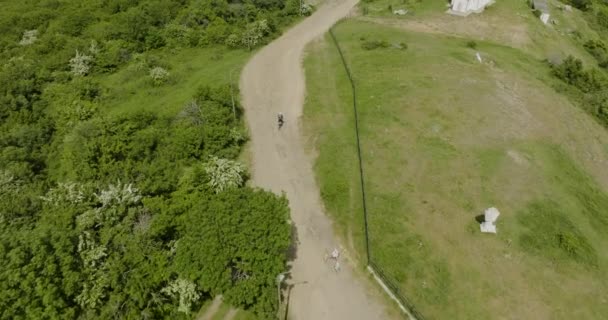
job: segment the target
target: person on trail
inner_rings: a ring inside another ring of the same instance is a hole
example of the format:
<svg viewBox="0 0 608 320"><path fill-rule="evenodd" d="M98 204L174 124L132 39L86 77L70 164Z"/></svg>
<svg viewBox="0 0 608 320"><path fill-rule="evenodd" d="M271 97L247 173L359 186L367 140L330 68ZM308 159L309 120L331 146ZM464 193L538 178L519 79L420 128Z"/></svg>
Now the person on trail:
<svg viewBox="0 0 608 320"><path fill-rule="evenodd" d="M283 125L284 123L284 118L282 113L278 113L278 126L279 130Z"/></svg>
<svg viewBox="0 0 608 320"><path fill-rule="evenodd" d="M339 252L337 248L334 248L334 249L330 254L326 249L324 257L324 261L331 259L337 262L339 257Z"/></svg>
<svg viewBox="0 0 608 320"><path fill-rule="evenodd" d="M334 258L332 259L337 260L339 257L339 252L337 248L334 248L334 249L331 254L331 258Z"/></svg>

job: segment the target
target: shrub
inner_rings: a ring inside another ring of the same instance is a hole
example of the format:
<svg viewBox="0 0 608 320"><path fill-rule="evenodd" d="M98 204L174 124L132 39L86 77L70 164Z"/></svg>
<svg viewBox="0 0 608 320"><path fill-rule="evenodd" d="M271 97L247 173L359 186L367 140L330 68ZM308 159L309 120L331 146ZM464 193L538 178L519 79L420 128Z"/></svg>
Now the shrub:
<svg viewBox="0 0 608 320"><path fill-rule="evenodd" d="M596 16L597 22L599 25L605 29L608 29L608 7L602 6L600 7L599 7L597 13L596 11Z"/></svg>
<svg viewBox="0 0 608 320"><path fill-rule="evenodd" d="M576 88L581 92L580 96L584 97L582 101L585 110L594 116L599 120L601 124L608 127L608 94L606 90L608 87L608 78L605 73L598 69L584 70L582 61L570 56L558 65L552 65L552 70L554 75L566 83ZM585 47L589 50L602 51L601 46L596 43L586 42ZM608 61L604 61L599 65L606 67Z"/></svg>
<svg viewBox="0 0 608 320"><path fill-rule="evenodd" d="M604 125L608 125L608 100L604 100L599 102L598 101L595 112L596 115Z"/></svg>
<svg viewBox="0 0 608 320"><path fill-rule="evenodd" d="M608 127L608 92L600 92L593 94L589 94L584 97L583 102L587 107L586 109L596 117L600 122L602 124Z"/></svg>
<svg viewBox="0 0 608 320"><path fill-rule="evenodd" d="M472 49L476 49L477 48L477 44L476 41L472 40L468 41L467 40L466 46Z"/></svg>
<svg viewBox="0 0 608 320"><path fill-rule="evenodd" d="M88 74L90 70L90 65L93 60L93 57L83 54L76 50L76 55L71 59L69 63L71 70L71 74L78 76L84 76Z"/></svg>
<svg viewBox="0 0 608 320"><path fill-rule="evenodd" d="M606 47L604 43L600 40L589 40L585 42L583 46L589 51L600 50L604 52L606 52Z"/></svg>
<svg viewBox="0 0 608 320"><path fill-rule="evenodd" d="M260 40L267 35L270 30L268 25L267 20L261 20L253 23L249 25L245 31L242 36L242 41L241 39L242 44L250 50L254 47L259 44Z"/></svg>
<svg viewBox="0 0 608 320"><path fill-rule="evenodd" d="M98 55L100 52L100 50L98 42L95 40L91 40L89 48L89 53L90 53L94 56Z"/></svg>
<svg viewBox="0 0 608 320"><path fill-rule="evenodd" d="M205 165L204 169L209 177L208 185L217 193L219 193L228 189L240 187L245 182L245 167L240 163L236 161L216 157L212 157Z"/></svg>
<svg viewBox="0 0 608 320"><path fill-rule="evenodd" d="M166 45L166 41L165 40L158 30L154 29L152 29L147 35L144 41L145 43L146 48L151 49L155 49L160 48Z"/></svg>
<svg viewBox="0 0 608 320"><path fill-rule="evenodd" d="M131 52L129 48L129 44L121 40L112 40L102 43L99 49L99 53L95 55L95 61L96 71L105 72L111 72L118 68L118 67L131 59Z"/></svg>
<svg viewBox="0 0 608 320"><path fill-rule="evenodd" d="M190 42L188 38L190 29L180 24L170 23L165 26L162 31L163 38L164 38L167 45L173 48L177 48L186 47L190 46Z"/></svg>
<svg viewBox="0 0 608 320"><path fill-rule="evenodd" d="M383 40L367 40L362 43L362 48L366 50L373 50L379 48L385 48L389 47L389 43L387 41Z"/></svg>
<svg viewBox="0 0 608 320"><path fill-rule="evenodd" d="M230 34L227 38L225 42L226 45L230 48L237 48L239 47L241 43L238 35L234 34Z"/></svg>
<svg viewBox="0 0 608 320"><path fill-rule="evenodd" d="M193 125L198 126L203 123L203 117L201 107L194 99L186 104L182 110L177 117L178 120L185 121Z"/></svg>
<svg viewBox="0 0 608 320"><path fill-rule="evenodd" d="M592 0L570 0L571 5L583 11L585 11L591 8L592 4Z"/></svg>
<svg viewBox="0 0 608 320"><path fill-rule="evenodd" d="M605 44L600 40L590 40L584 43L584 48L598 61L598 65L603 68L608 67L608 51Z"/></svg>
<svg viewBox="0 0 608 320"><path fill-rule="evenodd" d="M226 39L230 33L230 26L223 19L219 18L215 18L209 23L205 29L206 40L211 43L224 43Z"/></svg>
<svg viewBox="0 0 608 320"><path fill-rule="evenodd" d="M302 15L306 16L310 16L314 10L313 6L310 4L303 3L301 7L301 11Z"/></svg>
<svg viewBox="0 0 608 320"><path fill-rule="evenodd" d="M532 12L535 17L540 18L540 17L542 14L542 12L540 10L536 9L535 8Z"/></svg>
<svg viewBox="0 0 608 320"><path fill-rule="evenodd" d="M168 71L161 67L154 67L154 68L150 70L150 77L151 77L154 84L155 85L161 85L165 83L168 79L169 75Z"/></svg>
<svg viewBox="0 0 608 320"><path fill-rule="evenodd" d="M32 44L37 40L38 32L37 30L29 30L25 31L21 40L19 43L19 44L23 46Z"/></svg>
<svg viewBox="0 0 608 320"><path fill-rule="evenodd" d="M554 75L569 84L576 87L582 91L587 93L592 92L596 92L608 86L608 80L605 75L596 69L588 70L584 70L583 65L581 60L573 57L574 56L568 56L561 64L552 66Z"/></svg>
<svg viewBox="0 0 608 320"><path fill-rule="evenodd" d="M200 298L200 294L197 292L195 284L188 280L182 279L180 278L174 281L160 291L170 297L179 301L178 311L183 313L190 314L191 305L195 302Z"/></svg>

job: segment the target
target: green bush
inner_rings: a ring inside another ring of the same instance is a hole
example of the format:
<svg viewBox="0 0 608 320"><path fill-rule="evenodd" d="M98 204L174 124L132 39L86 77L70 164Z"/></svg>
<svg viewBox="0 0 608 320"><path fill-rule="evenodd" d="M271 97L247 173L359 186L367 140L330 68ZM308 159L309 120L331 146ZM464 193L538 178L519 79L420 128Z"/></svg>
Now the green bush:
<svg viewBox="0 0 608 320"><path fill-rule="evenodd" d="M598 65L603 68L608 68L608 51L606 45L600 40L589 40L584 43L584 48L598 61Z"/></svg>
<svg viewBox="0 0 608 320"><path fill-rule="evenodd" d="M477 42L473 40L469 40L471 41L467 41L466 44L467 47L472 49L476 49L477 47Z"/></svg>
<svg viewBox="0 0 608 320"><path fill-rule="evenodd" d="M104 43L100 46L100 52L95 57L95 71L109 73L114 71L118 68L126 63L131 59L132 51L130 44L121 40L111 40Z"/></svg>
<svg viewBox="0 0 608 320"><path fill-rule="evenodd" d="M599 7L596 12L596 19L598 24L606 30L608 30L608 6L599 6Z"/></svg>
<svg viewBox="0 0 608 320"><path fill-rule="evenodd" d="M310 16L314 11L315 10L313 5L309 4L302 4L301 9L301 11L302 15L306 16Z"/></svg>
<svg viewBox="0 0 608 320"><path fill-rule="evenodd" d="M149 32L145 38L145 43L146 49L150 50L151 49L157 49L162 47L166 45L166 42L159 29L154 28L149 31Z"/></svg>
<svg viewBox="0 0 608 320"><path fill-rule="evenodd" d="M583 64L581 60L573 57L574 56L568 56L561 64L552 66L553 74L560 79L586 93L595 92L602 90L608 86L608 77L602 72L596 69L584 70Z"/></svg>
<svg viewBox="0 0 608 320"><path fill-rule="evenodd" d="M167 82L169 78L170 74L168 71L161 67L155 67L150 70L150 76L152 80L154 85L159 86Z"/></svg>
<svg viewBox="0 0 608 320"><path fill-rule="evenodd" d="M579 9L583 11L589 10L592 6L593 3L592 0L570 0L570 2L574 7Z"/></svg>
<svg viewBox="0 0 608 320"><path fill-rule="evenodd" d="M585 70L581 60L573 57L569 56L560 65L552 65L552 71L555 76L570 86L575 88L574 93L582 103L584 109L592 115L603 125L608 127L608 119L606 106L608 106L608 94L605 93L608 88L608 77L604 71L596 69ZM606 57L606 50L603 43L598 41L589 41L585 43L585 48L600 61L599 65L605 68L608 64Z"/></svg>

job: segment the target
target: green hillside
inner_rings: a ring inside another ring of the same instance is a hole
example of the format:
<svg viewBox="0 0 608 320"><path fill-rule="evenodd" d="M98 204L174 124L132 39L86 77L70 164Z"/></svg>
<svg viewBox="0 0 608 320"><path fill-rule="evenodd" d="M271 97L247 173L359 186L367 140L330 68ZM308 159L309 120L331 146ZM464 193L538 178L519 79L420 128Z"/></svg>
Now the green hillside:
<svg viewBox="0 0 608 320"><path fill-rule="evenodd" d="M355 80L368 216L371 257L427 319L602 319L607 312L608 280L604 271L608 266L608 176L604 164L608 157L608 133L605 127L602 93L608 86L605 70L583 44L606 32L589 20L593 13L557 11L557 25L544 26L524 3L512 1L499 2L479 15L464 18L445 15L442 9L412 3L412 16L394 17L370 8L386 6L383 1L362 2L362 16L343 21L334 30ZM303 122L318 154L315 168L325 205L336 220L339 231L359 254L359 260L365 262L364 232L350 84L330 36L310 46L305 62L308 93ZM488 206L500 209L496 235L481 234L477 220ZM560 31L566 24L587 26L578 38ZM507 30L520 30L517 35L500 32L502 22ZM548 61L553 53L561 59L554 67ZM491 23L496 27L478 30Z"/></svg>

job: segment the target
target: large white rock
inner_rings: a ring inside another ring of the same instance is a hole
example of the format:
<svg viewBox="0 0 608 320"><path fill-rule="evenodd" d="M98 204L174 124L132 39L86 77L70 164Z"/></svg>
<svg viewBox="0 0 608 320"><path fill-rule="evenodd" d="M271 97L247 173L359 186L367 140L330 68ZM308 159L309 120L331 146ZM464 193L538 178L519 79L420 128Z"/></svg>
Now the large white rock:
<svg viewBox="0 0 608 320"><path fill-rule="evenodd" d="M484 213L484 218L486 222L488 222L495 223L500 214L500 212L495 207L491 207L491 208L486 209Z"/></svg>
<svg viewBox="0 0 608 320"><path fill-rule="evenodd" d="M545 24L547 24L549 20L550 16L550 15L546 13L542 13L539 18L540 18L541 21Z"/></svg>
<svg viewBox="0 0 608 320"><path fill-rule="evenodd" d="M484 222L480 224L480 228L481 232L486 233L496 233L496 226L493 224L489 222Z"/></svg>
<svg viewBox="0 0 608 320"><path fill-rule="evenodd" d="M480 228L481 232L486 233L496 233L496 228L495 223L500 214L500 213L495 207L491 207L491 208L486 209L484 213L484 219L485 221L480 224Z"/></svg>
<svg viewBox="0 0 608 320"><path fill-rule="evenodd" d="M451 7L448 13L459 15L466 16L472 13L479 13L483 11L485 7L493 3L493 0L451 0Z"/></svg>

